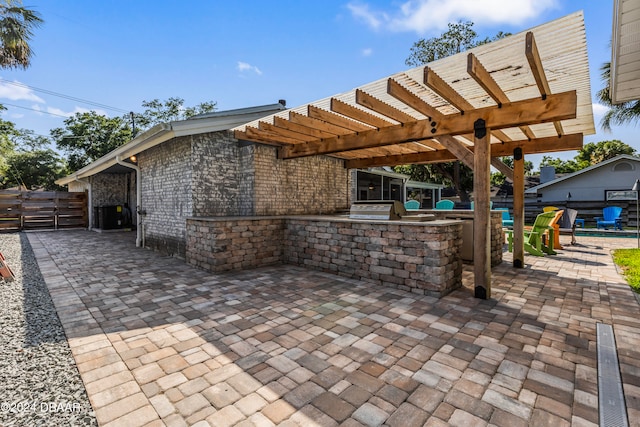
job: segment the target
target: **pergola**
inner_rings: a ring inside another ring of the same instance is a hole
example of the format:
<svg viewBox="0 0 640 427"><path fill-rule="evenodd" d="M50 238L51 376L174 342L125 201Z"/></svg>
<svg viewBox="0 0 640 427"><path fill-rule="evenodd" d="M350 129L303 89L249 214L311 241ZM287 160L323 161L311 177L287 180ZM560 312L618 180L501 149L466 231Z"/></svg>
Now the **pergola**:
<svg viewBox="0 0 640 427"><path fill-rule="evenodd" d="M585 31L582 11L512 36L362 86L353 90L263 118L234 129L236 138L276 146L281 160L307 156L328 155L343 159L347 168L435 163L459 160L473 169L475 206L474 237L475 295L481 298L491 297L490 242L490 173L492 165L514 182L514 267L524 267L524 155L581 149L584 135L595 133L593 118ZM502 156L514 156L513 170L498 159Z"/></svg>

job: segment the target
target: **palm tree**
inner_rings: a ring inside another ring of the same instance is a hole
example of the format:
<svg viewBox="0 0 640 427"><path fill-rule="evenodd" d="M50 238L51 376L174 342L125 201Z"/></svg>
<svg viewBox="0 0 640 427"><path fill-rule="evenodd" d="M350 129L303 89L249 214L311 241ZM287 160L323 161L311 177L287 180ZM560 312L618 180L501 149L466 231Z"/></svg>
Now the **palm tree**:
<svg viewBox="0 0 640 427"><path fill-rule="evenodd" d="M597 92L596 96L601 103L609 108L601 120L601 125L604 130L611 131L611 125L619 125L637 122L640 118L640 100L630 101L619 104L613 104L610 95L610 83L611 65L609 61L601 66L601 80L605 83L605 87Z"/></svg>
<svg viewBox="0 0 640 427"><path fill-rule="evenodd" d="M33 29L37 28L43 21L39 14L32 10L24 8L20 0L0 0L0 68L21 68L25 69L29 67L31 58L34 54L29 45L30 40L33 35Z"/></svg>

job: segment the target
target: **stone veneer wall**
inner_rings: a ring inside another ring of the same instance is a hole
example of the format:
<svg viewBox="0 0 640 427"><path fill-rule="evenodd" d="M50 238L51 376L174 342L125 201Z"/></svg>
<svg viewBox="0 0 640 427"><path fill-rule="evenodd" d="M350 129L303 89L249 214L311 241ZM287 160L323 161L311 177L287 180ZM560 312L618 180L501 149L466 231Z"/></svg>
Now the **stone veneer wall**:
<svg viewBox="0 0 640 427"><path fill-rule="evenodd" d="M282 217L277 218L271 217L239 218L191 218L187 219L187 246L186 261L190 264L214 272L230 271L282 263L284 251L283 239L286 220Z"/></svg>
<svg viewBox="0 0 640 427"><path fill-rule="evenodd" d="M323 217L301 217L210 218L188 218L187 223L188 241L186 259L189 264L215 272L257 267L272 264L287 263L330 272L383 285L389 285L421 294L443 296L461 285L462 262L459 255L462 225L459 221L441 221L434 223L361 222Z"/></svg>
<svg viewBox="0 0 640 427"><path fill-rule="evenodd" d="M350 183L349 170L345 169L343 160L325 156L315 156L284 160L277 159L277 150L273 147L262 145L253 145L254 185L254 215L326 214L349 208L350 204Z"/></svg>
<svg viewBox="0 0 640 427"><path fill-rule="evenodd" d="M193 215L191 141L191 137L187 136L173 139L168 143L164 143L138 154L138 163L141 171L142 209L147 214L142 217L145 245L164 254L173 256L184 257L186 249L186 218Z"/></svg>
<svg viewBox="0 0 640 427"><path fill-rule="evenodd" d="M98 174L91 177L90 179L92 190L92 203L93 207L120 205L130 202L127 199L127 179L129 179L130 190L134 197L133 199L135 204L135 171L131 174Z"/></svg>
<svg viewBox="0 0 640 427"><path fill-rule="evenodd" d="M491 222L490 226L491 230L491 265L496 266L502 262L502 258L504 242L505 239L502 224L502 213L499 211L491 211ZM474 211L468 210L419 210L420 213L434 214L436 219L473 219Z"/></svg>

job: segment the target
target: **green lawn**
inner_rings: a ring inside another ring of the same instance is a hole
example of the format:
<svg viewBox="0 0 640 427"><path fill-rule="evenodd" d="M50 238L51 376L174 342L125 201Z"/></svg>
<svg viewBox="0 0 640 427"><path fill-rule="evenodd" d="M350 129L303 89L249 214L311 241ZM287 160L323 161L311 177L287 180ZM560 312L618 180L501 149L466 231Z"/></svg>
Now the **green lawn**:
<svg viewBox="0 0 640 427"><path fill-rule="evenodd" d="M614 262L624 270L624 275L633 291L640 294L640 249L616 249L613 253Z"/></svg>

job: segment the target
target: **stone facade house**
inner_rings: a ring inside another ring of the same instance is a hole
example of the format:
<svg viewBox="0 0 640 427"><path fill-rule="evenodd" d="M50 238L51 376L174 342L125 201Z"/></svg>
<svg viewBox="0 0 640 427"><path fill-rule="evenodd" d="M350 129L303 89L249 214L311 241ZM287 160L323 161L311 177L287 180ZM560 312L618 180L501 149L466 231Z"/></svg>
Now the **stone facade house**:
<svg viewBox="0 0 640 427"><path fill-rule="evenodd" d="M276 147L237 140L229 130L239 125L285 109L283 103L270 105L211 113L184 120L157 125L126 144L71 175L56 181L60 185L68 185L69 191L87 191L89 196L90 228L100 227L100 215L107 207L120 206L119 212L126 204L131 207L133 224L137 224L137 244L184 259L186 251L186 218L328 213L349 207L349 175L342 160L326 156L317 156L285 161L277 159Z"/></svg>

